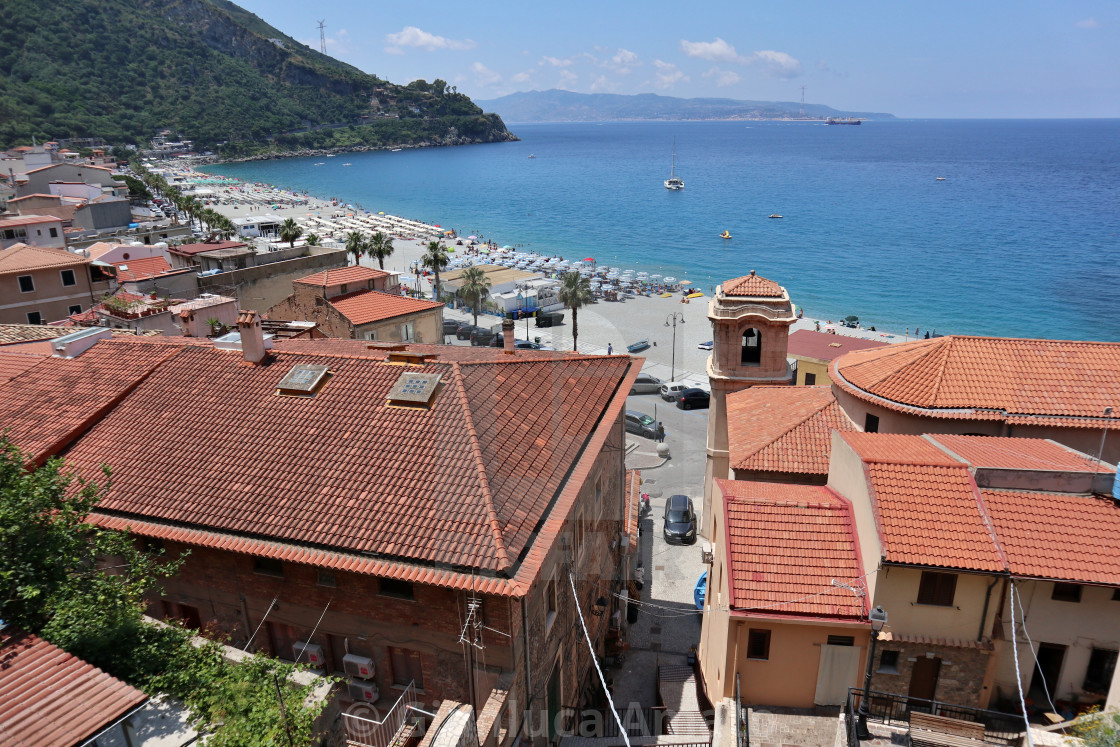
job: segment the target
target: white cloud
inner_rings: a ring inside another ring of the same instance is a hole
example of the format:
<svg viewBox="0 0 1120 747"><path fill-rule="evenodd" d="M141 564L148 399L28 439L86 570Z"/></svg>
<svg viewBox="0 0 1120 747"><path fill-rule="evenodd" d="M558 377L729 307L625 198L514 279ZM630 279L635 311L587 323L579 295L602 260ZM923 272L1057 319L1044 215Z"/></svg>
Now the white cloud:
<svg viewBox="0 0 1120 747"><path fill-rule="evenodd" d="M770 74L776 77L787 78L795 77L801 74L802 68L800 61L786 53L769 50L753 52L753 58L765 65Z"/></svg>
<svg viewBox="0 0 1120 747"><path fill-rule="evenodd" d="M722 69L717 66L712 66L707 72L703 73L703 77L708 78L714 78L716 85L720 87L730 86L738 83L741 79L739 75L733 71L726 70Z"/></svg>
<svg viewBox="0 0 1120 747"><path fill-rule="evenodd" d="M1075 27L1085 29L1100 28L1101 24L1094 18L1089 18L1082 20L1075 23Z"/></svg>
<svg viewBox="0 0 1120 747"><path fill-rule="evenodd" d="M472 64L471 69L474 74L475 82L480 86L486 87L494 85L498 83L502 80L502 76L496 72L490 69L482 63L477 61Z"/></svg>
<svg viewBox="0 0 1120 747"><path fill-rule="evenodd" d="M657 71L654 83L658 88L669 88L680 82L686 82L690 79L685 74L678 69L676 65L656 59L652 62Z"/></svg>
<svg viewBox="0 0 1120 747"><path fill-rule="evenodd" d="M638 63L638 55L631 51L620 48L616 54L611 59L615 64L625 66L632 66Z"/></svg>
<svg viewBox="0 0 1120 747"><path fill-rule="evenodd" d="M738 54L733 46L717 36L713 42L692 42L685 40L681 40L680 45L681 50L688 56L712 61L733 62L746 62Z"/></svg>
<svg viewBox="0 0 1120 747"><path fill-rule="evenodd" d="M403 54L406 47L414 47L423 49L427 51L433 51L442 49L458 51L470 50L477 46L473 40L456 40L432 34L413 26L406 26L402 31L386 35L385 39L387 46L384 51L393 54Z"/></svg>
<svg viewBox="0 0 1120 747"><path fill-rule="evenodd" d="M613 91L615 87L608 79L605 75L600 75L592 79L590 87L591 92Z"/></svg>
<svg viewBox="0 0 1120 747"><path fill-rule="evenodd" d="M578 75L568 70L565 69L560 71L559 76L559 81L556 87L566 90L570 90L575 85L578 80Z"/></svg>
<svg viewBox="0 0 1120 747"><path fill-rule="evenodd" d="M531 78L531 72L527 71L516 73L510 78L511 82L518 83L523 83L528 82Z"/></svg>
<svg viewBox="0 0 1120 747"><path fill-rule="evenodd" d="M548 65L554 67L558 67L562 68L571 66L573 64L573 60L569 58L559 58L547 56L544 56L538 64L542 66Z"/></svg>

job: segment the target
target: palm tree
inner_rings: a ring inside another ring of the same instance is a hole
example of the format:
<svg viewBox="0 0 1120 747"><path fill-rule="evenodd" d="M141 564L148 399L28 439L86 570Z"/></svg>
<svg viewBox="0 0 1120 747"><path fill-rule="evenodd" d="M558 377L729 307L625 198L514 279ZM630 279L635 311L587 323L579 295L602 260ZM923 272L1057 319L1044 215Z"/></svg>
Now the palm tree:
<svg viewBox="0 0 1120 747"><path fill-rule="evenodd" d="M360 264L360 257L367 252L369 245L367 238L362 232L355 230L350 232L346 235L345 244L345 250L353 256L353 263L356 265Z"/></svg>
<svg viewBox="0 0 1120 747"><path fill-rule="evenodd" d="M428 244L426 253L421 257L421 266L432 271L434 275L433 292L435 300L439 300L440 291L439 274L450 263L450 258L446 247L442 245L439 241L432 241Z"/></svg>
<svg viewBox="0 0 1120 747"><path fill-rule="evenodd" d="M294 248L294 242L302 236L303 232L302 228L296 224L295 219L288 217L283 223L280 228L279 235L280 239L289 243L290 248Z"/></svg>
<svg viewBox="0 0 1120 747"><path fill-rule="evenodd" d="M490 293L491 280L480 267L468 267L461 275L462 286L457 291L458 295L471 305L474 317L474 325L477 326L479 310L482 301L486 299Z"/></svg>
<svg viewBox="0 0 1120 747"><path fill-rule="evenodd" d="M368 255L378 260L380 269L384 271L384 263L385 259L392 255L394 251L392 238L380 231L373 234L367 247L367 251Z"/></svg>
<svg viewBox="0 0 1120 747"><path fill-rule="evenodd" d="M306 237L306 241L308 246L319 246L320 238L317 234L311 233Z"/></svg>
<svg viewBox="0 0 1120 747"><path fill-rule="evenodd" d="M564 274L561 287L558 292L558 301L572 311L573 351L577 351L578 335L578 323L577 319L578 309L588 304L593 300L593 296L589 279L582 276L577 272L569 272Z"/></svg>

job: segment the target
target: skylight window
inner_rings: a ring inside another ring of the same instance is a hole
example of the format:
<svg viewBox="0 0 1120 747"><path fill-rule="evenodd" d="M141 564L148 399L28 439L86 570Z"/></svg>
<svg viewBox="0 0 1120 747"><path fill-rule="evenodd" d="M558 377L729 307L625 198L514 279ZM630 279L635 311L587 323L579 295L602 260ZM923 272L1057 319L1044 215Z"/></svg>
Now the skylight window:
<svg viewBox="0 0 1120 747"><path fill-rule="evenodd" d="M297 364L290 370L278 384L277 394L289 396L313 397L329 377L329 367L325 365Z"/></svg>
<svg viewBox="0 0 1120 747"><path fill-rule="evenodd" d="M441 375L435 374L412 372L401 374L388 396L388 404L396 406L429 408L440 385Z"/></svg>

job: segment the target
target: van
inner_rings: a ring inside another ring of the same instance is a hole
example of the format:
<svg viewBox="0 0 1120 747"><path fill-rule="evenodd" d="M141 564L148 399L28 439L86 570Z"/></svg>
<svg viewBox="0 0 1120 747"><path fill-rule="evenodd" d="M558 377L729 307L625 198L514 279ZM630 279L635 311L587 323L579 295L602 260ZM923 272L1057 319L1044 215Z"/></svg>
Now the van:
<svg viewBox="0 0 1120 747"><path fill-rule="evenodd" d="M560 325L563 320L564 314L560 312L551 312L547 313L539 313L536 318L535 327L551 327Z"/></svg>
<svg viewBox="0 0 1120 747"><path fill-rule="evenodd" d="M680 382L666 382L661 386L660 393L663 400L675 402L685 390L689 388L687 384Z"/></svg>

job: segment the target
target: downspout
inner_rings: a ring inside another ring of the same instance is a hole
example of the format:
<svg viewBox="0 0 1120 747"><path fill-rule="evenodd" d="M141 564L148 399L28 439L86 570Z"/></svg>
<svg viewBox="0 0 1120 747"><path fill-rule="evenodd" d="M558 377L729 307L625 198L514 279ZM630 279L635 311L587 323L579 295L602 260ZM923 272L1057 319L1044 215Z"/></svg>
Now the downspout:
<svg viewBox="0 0 1120 747"><path fill-rule="evenodd" d="M523 641L526 692L526 699L524 707L524 712L530 712L533 704L533 691L531 677L531 670L529 654L530 645L529 632L527 621L526 606L526 599L522 598L519 602L522 617L523 633L524 643Z"/></svg>
<svg viewBox="0 0 1120 747"><path fill-rule="evenodd" d="M987 612L989 608L991 593L994 587L999 582L1000 577L996 575L986 589L985 599L978 632L977 641L982 641L984 632Z"/></svg>

